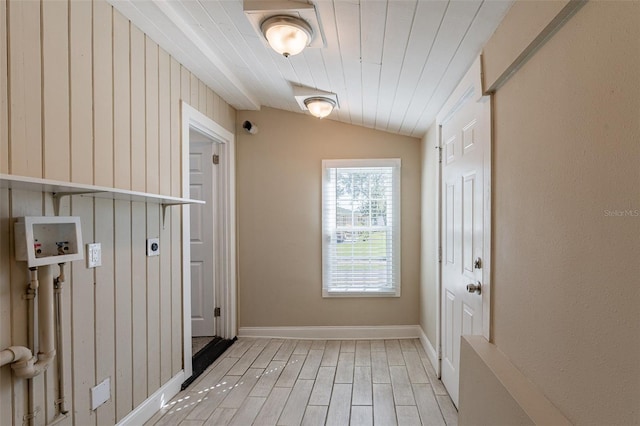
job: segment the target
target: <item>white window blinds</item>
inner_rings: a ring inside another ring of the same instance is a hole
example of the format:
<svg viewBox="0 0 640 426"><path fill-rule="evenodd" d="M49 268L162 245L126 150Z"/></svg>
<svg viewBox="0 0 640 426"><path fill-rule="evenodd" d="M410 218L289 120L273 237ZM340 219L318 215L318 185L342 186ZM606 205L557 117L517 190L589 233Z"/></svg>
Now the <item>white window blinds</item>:
<svg viewBox="0 0 640 426"><path fill-rule="evenodd" d="M370 160L323 160L323 296L400 296L400 159L374 159Z"/></svg>

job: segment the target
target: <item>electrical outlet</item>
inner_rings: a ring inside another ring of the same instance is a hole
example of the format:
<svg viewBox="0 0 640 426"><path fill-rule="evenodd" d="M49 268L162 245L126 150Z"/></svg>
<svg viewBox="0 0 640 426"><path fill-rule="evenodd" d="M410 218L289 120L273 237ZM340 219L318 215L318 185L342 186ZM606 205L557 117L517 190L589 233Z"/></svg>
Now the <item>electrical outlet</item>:
<svg viewBox="0 0 640 426"><path fill-rule="evenodd" d="M110 378L108 378L96 386L90 389L91 397L91 402L92 410L96 410L98 407L106 402L110 399Z"/></svg>
<svg viewBox="0 0 640 426"><path fill-rule="evenodd" d="M92 268L96 267L101 266L101 243L88 243L87 246L87 258L86 256L87 264L87 268Z"/></svg>
<svg viewBox="0 0 640 426"><path fill-rule="evenodd" d="M150 238L148 239L147 240L147 255L148 257L153 256L159 256L159 238Z"/></svg>

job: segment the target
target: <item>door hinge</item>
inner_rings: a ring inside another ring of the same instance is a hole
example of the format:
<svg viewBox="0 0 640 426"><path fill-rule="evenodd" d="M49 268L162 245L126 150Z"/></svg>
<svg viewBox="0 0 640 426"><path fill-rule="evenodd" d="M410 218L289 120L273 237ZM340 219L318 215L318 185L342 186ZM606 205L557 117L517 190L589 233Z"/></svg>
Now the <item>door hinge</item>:
<svg viewBox="0 0 640 426"><path fill-rule="evenodd" d="M442 163L442 151L443 151L442 147L437 147L439 154L439 163Z"/></svg>
<svg viewBox="0 0 640 426"><path fill-rule="evenodd" d="M438 260L441 264L442 260L442 248L440 245L438 248Z"/></svg>
<svg viewBox="0 0 640 426"><path fill-rule="evenodd" d="M214 307L214 317L220 317L221 315L221 309L220 307L216 307L215 309Z"/></svg>
<svg viewBox="0 0 640 426"><path fill-rule="evenodd" d="M219 156L218 154L214 154L212 158L213 164L218 165L219 163Z"/></svg>

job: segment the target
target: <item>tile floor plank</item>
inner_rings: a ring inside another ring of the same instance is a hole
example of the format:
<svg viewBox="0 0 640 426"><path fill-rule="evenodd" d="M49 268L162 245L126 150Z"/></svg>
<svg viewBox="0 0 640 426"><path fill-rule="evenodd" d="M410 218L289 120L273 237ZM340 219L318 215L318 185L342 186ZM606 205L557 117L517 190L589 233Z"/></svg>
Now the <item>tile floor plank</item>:
<svg viewBox="0 0 640 426"><path fill-rule="evenodd" d="M248 397L242 406L239 408L229 424L235 426L242 426L251 425L265 402L267 398L259 397Z"/></svg>
<svg viewBox="0 0 640 426"><path fill-rule="evenodd" d="M351 409L351 417L350 426L373 426L373 419L372 406L357 406L353 405Z"/></svg>
<svg viewBox="0 0 640 426"><path fill-rule="evenodd" d="M191 420L182 420L184 421L180 422L179 426L203 426L204 422L203 421Z"/></svg>
<svg viewBox="0 0 640 426"><path fill-rule="evenodd" d="M261 347L252 347L247 350L234 366L229 370L228 375L235 375L242 376L251 366L262 351L264 349Z"/></svg>
<svg viewBox="0 0 640 426"><path fill-rule="evenodd" d="M354 361L355 352L341 352L339 356L338 364L336 370L335 383L353 383Z"/></svg>
<svg viewBox="0 0 640 426"><path fill-rule="evenodd" d="M328 408L328 406L313 406L309 405L306 408L302 423L303 426L324 426Z"/></svg>
<svg viewBox="0 0 640 426"><path fill-rule="evenodd" d="M371 366L371 347L369 341L364 340L356 342L355 359L355 366Z"/></svg>
<svg viewBox="0 0 640 426"><path fill-rule="evenodd" d="M397 424L395 408L393 401L393 392L391 384L373 384L373 402L374 424L379 425L391 426Z"/></svg>
<svg viewBox="0 0 640 426"><path fill-rule="evenodd" d="M399 341L397 340L386 340L385 343L387 355L388 363L389 366L396 365L404 365L404 360L400 346Z"/></svg>
<svg viewBox="0 0 640 426"><path fill-rule="evenodd" d="M365 366L356 366L354 370L354 377L353 390L352 405L372 405L372 386L371 367Z"/></svg>
<svg viewBox="0 0 640 426"><path fill-rule="evenodd" d="M238 339L228 350L230 352L224 356L232 358L240 358L251 346L254 342L254 340L250 338L246 338L242 339Z"/></svg>
<svg viewBox="0 0 640 426"><path fill-rule="evenodd" d="M448 393L441 380L437 376L435 371L431 363L428 359L421 359L421 360L426 371L430 382L435 394L438 395L448 396Z"/></svg>
<svg viewBox="0 0 640 426"><path fill-rule="evenodd" d="M432 389L428 384L413 384L412 386L422 424L428 426L445 426L445 422Z"/></svg>
<svg viewBox="0 0 640 426"><path fill-rule="evenodd" d="M274 356L282 345L283 341L275 339L269 342L251 366L251 368L266 368L272 360Z"/></svg>
<svg viewBox="0 0 640 426"><path fill-rule="evenodd" d="M429 383L428 377L421 360L417 352L413 351L408 351L403 353L407 370L411 383Z"/></svg>
<svg viewBox="0 0 640 426"><path fill-rule="evenodd" d="M186 419L195 420L207 420L218 407L220 403L224 400L230 391L234 389L235 384L239 381L240 376L226 376L221 378L218 384L208 390L203 390L196 393L197 397L196 402L198 402L187 416Z"/></svg>
<svg viewBox="0 0 640 426"><path fill-rule="evenodd" d="M234 386L232 390L228 391L226 396L219 406L223 408L240 408L252 389L259 379L264 370L260 369L248 369L247 371ZM235 415L239 415L241 410Z"/></svg>
<svg viewBox="0 0 640 426"><path fill-rule="evenodd" d="M237 410L235 409L221 408L217 408L209 418L205 421L204 426L224 426L228 425L235 414L236 414Z"/></svg>
<svg viewBox="0 0 640 426"><path fill-rule="evenodd" d="M342 340L340 346L340 352L355 352L356 341L352 340Z"/></svg>
<svg viewBox="0 0 640 426"><path fill-rule="evenodd" d="M349 423L351 404L351 400L352 384L335 384L332 394L327 415L326 424L328 426L339 426L348 425Z"/></svg>
<svg viewBox="0 0 640 426"><path fill-rule="evenodd" d="M233 425L348 425L457 425L457 411L429 360L418 339L384 340L301 340L241 338L207 369L187 390L180 392L145 424L150 425L192 426Z"/></svg>
<svg viewBox="0 0 640 426"><path fill-rule="evenodd" d="M417 352L417 349L414 343L414 339L400 339L399 341L401 348L401 350L406 352L407 351Z"/></svg>
<svg viewBox="0 0 640 426"><path fill-rule="evenodd" d="M274 388L267 399L264 403L254 422L262 426L275 426L289 397L292 388Z"/></svg>
<svg viewBox="0 0 640 426"><path fill-rule="evenodd" d="M445 422L447 426L458 426L458 413L449 396L444 395L437 395L436 398L439 406L444 418Z"/></svg>
<svg viewBox="0 0 640 426"><path fill-rule="evenodd" d="M396 406L397 421L399 425L408 426L421 426L421 423L417 408L416 406Z"/></svg>
<svg viewBox="0 0 640 426"><path fill-rule="evenodd" d="M314 380L297 380L294 386L278 421L278 425L290 426L296 426L300 424L303 418L308 401L314 384Z"/></svg>
<svg viewBox="0 0 640 426"><path fill-rule="evenodd" d="M332 391L336 367L320 367L316 379L309 401L309 405L329 405Z"/></svg>
<svg viewBox="0 0 640 426"><path fill-rule="evenodd" d="M306 355L297 355L293 354L290 358L288 362L275 385L275 387L286 387L291 388L295 383L301 370L305 360Z"/></svg>
<svg viewBox="0 0 640 426"><path fill-rule="evenodd" d="M304 379L313 380L316 376L323 356L324 350L322 349L311 349L309 351L299 376L300 379Z"/></svg>
<svg viewBox="0 0 640 426"><path fill-rule="evenodd" d="M314 340L312 343L310 350L311 349L322 349L324 350L326 344L326 340Z"/></svg>
<svg viewBox="0 0 640 426"><path fill-rule="evenodd" d="M370 343L372 352L379 351L384 351L386 350L384 340L372 340Z"/></svg>
<svg viewBox="0 0 640 426"><path fill-rule="evenodd" d="M220 380L227 375L229 370L233 367L238 360L237 358L224 358L204 372L197 381L190 386L189 391L202 391L200 390L208 391L220 384Z"/></svg>
<svg viewBox="0 0 640 426"><path fill-rule="evenodd" d="M302 340L300 341L299 341L295 348L293 352L293 354L300 355L306 355L310 349L312 342L313 341L307 340Z"/></svg>
<svg viewBox="0 0 640 426"><path fill-rule="evenodd" d="M415 405L415 401L413 393L405 366L389 366L390 371L395 405Z"/></svg>
<svg viewBox="0 0 640 426"><path fill-rule="evenodd" d="M327 341L324 352L323 358L320 366L333 366L333 367L337 366L340 348L340 341L336 341L332 340L333 341Z"/></svg>
<svg viewBox="0 0 640 426"><path fill-rule="evenodd" d="M373 383L391 383L388 360L386 351L376 351L372 353L372 379Z"/></svg>
<svg viewBox="0 0 640 426"><path fill-rule="evenodd" d="M260 397L267 397L271 391L282 372L286 364L284 361L272 361L267 367L249 394L249 396Z"/></svg>
<svg viewBox="0 0 640 426"><path fill-rule="evenodd" d="M297 340L285 340L283 344L280 347L276 354L273 358L273 360L278 361L288 361L291 355L297 344Z"/></svg>

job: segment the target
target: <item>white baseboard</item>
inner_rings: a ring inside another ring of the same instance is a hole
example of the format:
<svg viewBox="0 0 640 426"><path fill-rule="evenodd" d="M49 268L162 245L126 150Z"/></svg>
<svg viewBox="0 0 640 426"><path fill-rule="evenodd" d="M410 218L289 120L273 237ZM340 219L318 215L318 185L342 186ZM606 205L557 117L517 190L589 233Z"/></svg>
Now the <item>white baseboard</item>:
<svg viewBox="0 0 640 426"><path fill-rule="evenodd" d="M400 325L398 326L320 326L298 327L240 327L238 337L245 337L279 338L288 339L312 339L335 340L359 340L382 339L398 339L419 338L421 330L419 326L415 325Z"/></svg>
<svg viewBox="0 0 640 426"><path fill-rule="evenodd" d="M129 425L134 426L142 425L147 421L169 401L180 392L181 386L185 379L184 375L184 371L181 371L171 379L119 422L118 421L117 426L125 426Z"/></svg>
<svg viewBox="0 0 640 426"><path fill-rule="evenodd" d="M439 368L440 367L437 352L427 337L422 328L419 328L420 336L420 340L429 360L434 368L438 376L440 375Z"/></svg>

